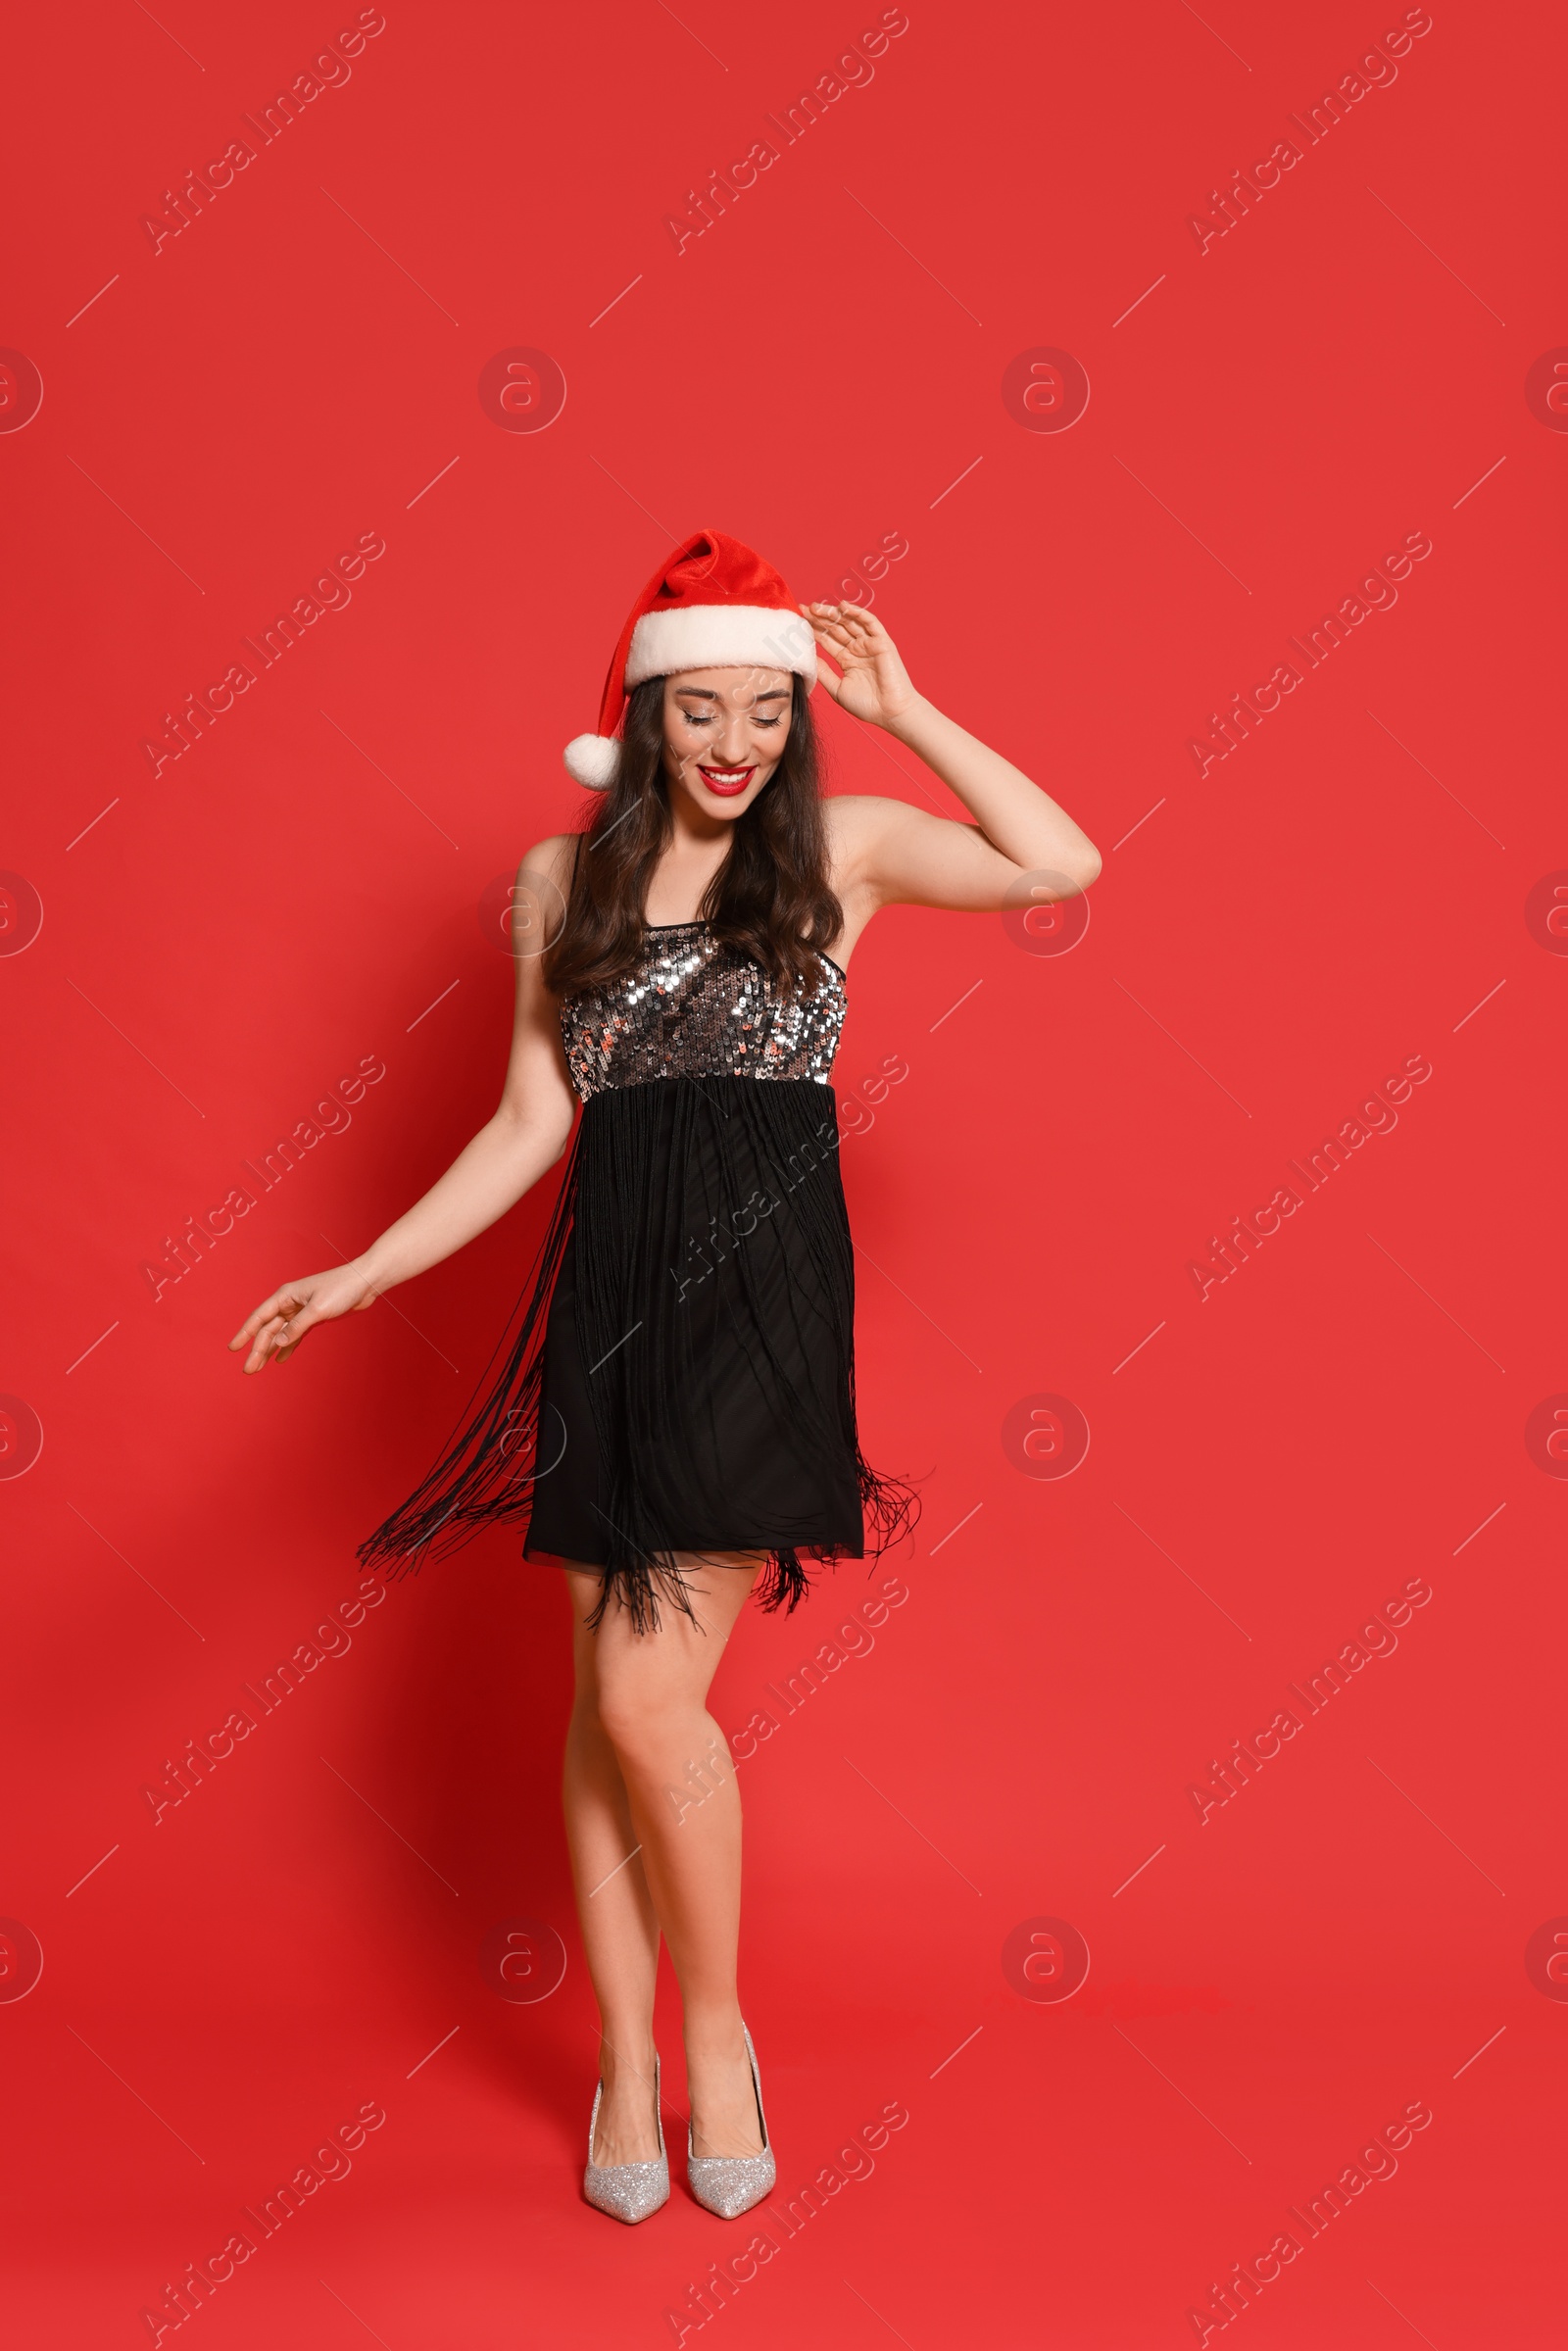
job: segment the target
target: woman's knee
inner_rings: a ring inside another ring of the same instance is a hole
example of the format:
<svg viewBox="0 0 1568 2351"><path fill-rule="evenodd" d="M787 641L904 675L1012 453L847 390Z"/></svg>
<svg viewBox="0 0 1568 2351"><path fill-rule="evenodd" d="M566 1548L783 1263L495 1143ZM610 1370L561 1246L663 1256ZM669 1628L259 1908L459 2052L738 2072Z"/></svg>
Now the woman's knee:
<svg viewBox="0 0 1568 2351"><path fill-rule="evenodd" d="M681 1734L702 1713L665 1690L652 1689L635 1677L612 1674L602 1678L597 1693L597 1720L622 1762L633 1767L655 1761L663 1762L673 1742L678 1745Z"/></svg>
<svg viewBox="0 0 1568 2351"><path fill-rule="evenodd" d="M650 1693L632 1681L612 1674L601 1682L595 1693L595 1706L598 1722L619 1755L630 1756L646 1748L655 1735L657 1722L663 1709L653 1704Z"/></svg>

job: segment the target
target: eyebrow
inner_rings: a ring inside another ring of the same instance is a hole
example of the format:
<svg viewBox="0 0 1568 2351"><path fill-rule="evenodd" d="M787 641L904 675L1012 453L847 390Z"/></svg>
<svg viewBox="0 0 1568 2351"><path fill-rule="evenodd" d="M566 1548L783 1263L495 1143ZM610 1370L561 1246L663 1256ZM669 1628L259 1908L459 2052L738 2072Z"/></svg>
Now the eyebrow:
<svg viewBox="0 0 1568 2351"><path fill-rule="evenodd" d="M678 687L674 690L679 695L695 696L714 702L720 701L720 697L715 690ZM788 689L772 689L753 697L755 702L789 698Z"/></svg>

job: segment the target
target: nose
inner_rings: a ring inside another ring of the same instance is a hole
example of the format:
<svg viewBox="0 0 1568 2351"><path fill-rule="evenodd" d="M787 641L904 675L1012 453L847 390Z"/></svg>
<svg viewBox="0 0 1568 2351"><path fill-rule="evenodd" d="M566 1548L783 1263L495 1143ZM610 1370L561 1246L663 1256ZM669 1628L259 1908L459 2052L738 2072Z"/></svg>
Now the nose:
<svg viewBox="0 0 1568 2351"><path fill-rule="evenodd" d="M718 731L718 738L713 749L712 763L717 766L739 766L751 763L750 754L749 711L730 710L724 713Z"/></svg>

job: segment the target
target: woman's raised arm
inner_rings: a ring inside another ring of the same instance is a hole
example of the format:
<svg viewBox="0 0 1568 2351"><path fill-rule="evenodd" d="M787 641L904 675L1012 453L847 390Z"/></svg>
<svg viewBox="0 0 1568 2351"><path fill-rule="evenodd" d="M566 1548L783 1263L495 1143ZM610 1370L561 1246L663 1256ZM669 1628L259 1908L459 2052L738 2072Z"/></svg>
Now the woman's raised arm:
<svg viewBox="0 0 1568 2351"><path fill-rule="evenodd" d="M1102 869L1100 853L1074 820L1028 776L939 710L916 691L884 625L862 607L804 605L818 646L838 666L838 675L819 665L818 680L836 703L861 720L880 725L914 752L955 793L976 820L971 826L939 817L900 801L872 797L837 800L850 870L878 903L913 903L957 910L994 911L1016 902L1016 885L1024 872L1036 877L1031 895L1043 901L1085 892Z"/></svg>

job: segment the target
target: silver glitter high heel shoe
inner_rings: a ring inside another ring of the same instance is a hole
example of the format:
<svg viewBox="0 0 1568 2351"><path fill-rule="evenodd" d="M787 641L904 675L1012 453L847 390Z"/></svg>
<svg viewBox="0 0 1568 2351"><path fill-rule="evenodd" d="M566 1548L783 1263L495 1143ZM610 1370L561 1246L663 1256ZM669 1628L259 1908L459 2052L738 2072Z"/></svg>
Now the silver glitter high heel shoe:
<svg viewBox="0 0 1568 2351"><path fill-rule="evenodd" d="M751 2034L742 2023L762 2139L762 2152L753 2156L697 2158L693 2152L692 2125L688 2123L688 2182L695 2199L715 2216L726 2219L739 2218L769 2195L776 2181L776 2163L768 2137L760 2091L759 2071Z"/></svg>
<svg viewBox="0 0 1568 2351"><path fill-rule="evenodd" d="M660 2062L656 2054L655 2090L660 2152L658 2159L601 2167L593 2162L594 2137L604 2083L597 2084L591 2119L583 2195L597 2209L627 2224L640 2223L662 2207L669 2197L670 2187L660 2098Z"/></svg>

